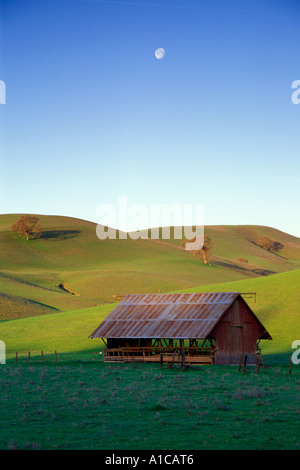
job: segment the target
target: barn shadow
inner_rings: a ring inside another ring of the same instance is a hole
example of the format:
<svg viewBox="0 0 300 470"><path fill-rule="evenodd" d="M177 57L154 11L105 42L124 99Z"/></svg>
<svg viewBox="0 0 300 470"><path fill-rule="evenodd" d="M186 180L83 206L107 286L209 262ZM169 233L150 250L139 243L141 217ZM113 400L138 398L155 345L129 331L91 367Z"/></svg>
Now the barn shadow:
<svg viewBox="0 0 300 470"><path fill-rule="evenodd" d="M40 239L57 239L61 240L73 238L78 236L81 232L80 230L51 230L47 231L43 231L41 234Z"/></svg>

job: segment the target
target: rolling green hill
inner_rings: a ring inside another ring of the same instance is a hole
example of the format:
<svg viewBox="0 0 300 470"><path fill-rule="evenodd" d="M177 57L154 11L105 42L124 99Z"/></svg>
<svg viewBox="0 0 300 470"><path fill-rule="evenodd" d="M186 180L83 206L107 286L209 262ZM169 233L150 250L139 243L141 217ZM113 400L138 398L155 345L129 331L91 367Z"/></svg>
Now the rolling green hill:
<svg viewBox="0 0 300 470"><path fill-rule="evenodd" d="M300 239L271 228L256 226L210 226L205 228L205 232L214 242L212 265L207 266L180 247L181 240L130 240L99 240L96 236L96 224L79 219L57 216L47 216L39 215L42 231L42 237L28 242L10 231L10 226L18 219L19 214L0 215L0 319L4 320L39 315L55 314L64 311L74 311L114 302L114 295L123 295L127 293L166 292L231 281L262 277L268 274L290 271L300 267ZM255 244L259 238L266 236L281 243L284 247L277 254L271 253ZM243 257L247 262L237 260Z"/></svg>

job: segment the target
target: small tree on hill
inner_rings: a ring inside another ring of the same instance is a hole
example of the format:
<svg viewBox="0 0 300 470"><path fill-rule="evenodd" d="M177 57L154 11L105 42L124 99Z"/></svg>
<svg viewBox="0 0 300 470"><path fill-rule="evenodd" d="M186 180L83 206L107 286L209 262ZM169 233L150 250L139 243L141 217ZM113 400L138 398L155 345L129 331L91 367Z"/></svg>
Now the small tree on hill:
<svg viewBox="0 0 300 470"><path fill-rule="evenodd" d="M201 249L193 251L193 257L195 257L199 258L203 260L204 264L208 264L208 259L211 257L212 253L213 243L211 239L205 235L203 245ZM193 239L189 240L185 240L180 244L183 248L187 242L195 242L196 238L194 237Z"/></svg>
<svg viewBox="0 0 300 470"><path fill-rule="evenodd" d="M41 234L41 228L38 217L30 215L23 215L13 224L12 225L10 229L11 231L16 232L21 236L26 236L27 241L31 238L38 238Z"/></svg>
<svg viewBox="0 0 300 470"><path fill-rule="evenodd" d="M211 257L212 253L213 243L211 239L209 237L205 236L202 248L194 253L194 257L198 257L198 256L203 260L204 264L207 264L208 263L208 259Z"/></svg>

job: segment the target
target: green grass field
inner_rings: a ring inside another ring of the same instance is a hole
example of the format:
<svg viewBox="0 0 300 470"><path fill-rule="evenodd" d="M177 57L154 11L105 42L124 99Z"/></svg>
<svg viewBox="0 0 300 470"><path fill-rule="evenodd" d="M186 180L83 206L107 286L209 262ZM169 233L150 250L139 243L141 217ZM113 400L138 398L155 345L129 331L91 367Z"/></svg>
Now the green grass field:
<svg viewBox="0 0 300 470"><path fill-rule="evenodd" d="M59 365L24 365L0 367L0 379L1 389L0 410L1 416L0 449L59 449L154 450L255 449L299 449L299 410L300 368L295 367L290 375L287 367L277 367L261 368L258 374L250 366L245 374L232 367L205 366L198 370L187 369L183 371L175 367L171 370L148 364L142 365L115 365L88 363L82 364L67 363Z"/></svg>

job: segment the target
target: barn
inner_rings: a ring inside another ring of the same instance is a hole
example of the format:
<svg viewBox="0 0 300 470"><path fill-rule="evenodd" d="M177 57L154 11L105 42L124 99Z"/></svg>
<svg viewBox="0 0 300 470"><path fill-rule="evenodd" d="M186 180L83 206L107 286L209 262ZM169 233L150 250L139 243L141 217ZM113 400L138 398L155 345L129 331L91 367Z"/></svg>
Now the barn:
<svg viewBox="0 0 300 470"><path fill-rule="evenodd" d="M122 300L90 336L90 338L102 338L106 346L103 352L104 362L127 362L131 361L150 362L158 362L164 354L164 361L173 361L176 353L184 353L186 363L201 364L207 363L216 364L237 364L247 355L247 364L256 364L260 339L273 339L251 309L241 294L237 292L222 292L220 293L180 293L164 294L126 295Z"/></svg>

